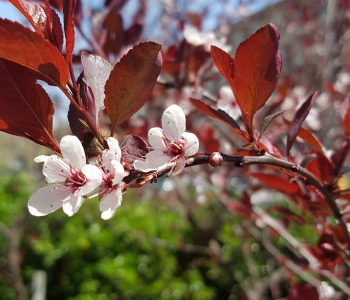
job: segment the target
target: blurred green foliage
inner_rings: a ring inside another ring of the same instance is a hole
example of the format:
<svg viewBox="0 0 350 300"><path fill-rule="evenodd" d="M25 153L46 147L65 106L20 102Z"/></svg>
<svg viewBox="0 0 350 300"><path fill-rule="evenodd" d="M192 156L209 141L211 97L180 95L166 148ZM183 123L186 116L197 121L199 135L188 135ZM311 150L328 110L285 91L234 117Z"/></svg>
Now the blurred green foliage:
<svg viewBox="0 0 350 300"><path fill-rule="evenodd" d="M243 299L242 279L244 283L254 289L254 280L247 264L247 258L242 249L248 247L251 257L251 267L255 268L258 278L264 278L269 275L267 264L273 257L250 235L241 228L241 218L228 212L220 202L208 193L208 202L200 205L194 200L195 194L192 187L188 187L188 199L179 200L176 193L155 192L152 199L147 199L141 190L136 191L131 189L123 197L123 203L111 220L105 221L100 218L98 199L87 199L78 213L69 219L61 210L42 218L30 216L25 224L25 229L20 249L22 274L24 282L29 290L33 276L37 270L44 270L47 275L47 299L54 300L63 299L80 300L93 299L110 300L133 299L196 300ZM0 167L0 223L10 228L17 218L27 212L27 202L30 196L38 187L32 176L24 172L18 173ZM7 252L7 239L0 233L0 300L15 300L15 294L11 286L12 276L8 269ZM291 223L287 230L302 243L317 244L317 235L310 227ZM283 238L275 237L272 242L284 255L293 255ZM281 205L304 218L297 209L294 203L284 200ZM282 294L288 295L288 283L284 280ZM284 217L279 213L271 212L276 219ZM268 289L266 299L273 299ZM238 228L241 233L236 235Z"/></svg>
<svg viewBox="0 0 350 300"><path fill-rule="evenodd" d="M97 198L86 200L79 213L69 219L61 210L43 218L29 217L21 248L23 255L22 269L25 283L29 287L34 271L45 270L48 278L47 299L196 299L200 300L219 299L227 299L233 291L236 294L240 292L239 286L226 266L212 256L205 253L184 250L182 245L202 243L207 248L208 242L205 233L209 224L213 224L215 220L211 219L210 211L219 209L212 206L199 206L194 209L194 215L190 222L176 206L168 206L159 199L155 200L140 201L131 190L124 196L122 205L110 221L101 221ZM0 222L8 226L25 210L27 201L31 194L38 187L26 173L9 173L0 177ZM228 259L240 259L239 251L240 241L233 235L229 225L224 225L221 219L217 231L211 234L219 236L224 244L224 257ZM10 287L11 277L6 270L6 239L1 235L1 253L0 293L3 299L14 299L14 293ZM204 215L206 227L200 228L200 222L194 226ZM242 262L242 273L246 268ZM232 218L227 212L226 217ZM201 231L205 236L198 235Z"/></svg>

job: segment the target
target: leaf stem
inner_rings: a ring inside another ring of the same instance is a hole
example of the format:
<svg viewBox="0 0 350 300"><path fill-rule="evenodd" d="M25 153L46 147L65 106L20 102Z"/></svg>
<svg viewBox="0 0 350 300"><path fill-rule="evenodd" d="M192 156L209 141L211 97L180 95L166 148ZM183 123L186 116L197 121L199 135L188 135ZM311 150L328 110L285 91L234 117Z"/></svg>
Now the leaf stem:
<svg viewBox="0 0 350 300"><path fill-rule="evenodd" d="M85 109L84 105L80 106L78 103L68 91L64 87L60 86L59 86L60 89L71 102L75 107L77 110L83 114L84 118L94 136L103 144L103 142L101 137L102 136L98 134L97 131L98 130L88 114L87 110Z"/></svg>
<svg viewBox="0 0 350 300"><path fill-rule="evenodd" d="M72 62L72 59L70 59L69 66L70 75L72 80L74 89L77 91L77 85L75 77L74 70Z"/></svg>

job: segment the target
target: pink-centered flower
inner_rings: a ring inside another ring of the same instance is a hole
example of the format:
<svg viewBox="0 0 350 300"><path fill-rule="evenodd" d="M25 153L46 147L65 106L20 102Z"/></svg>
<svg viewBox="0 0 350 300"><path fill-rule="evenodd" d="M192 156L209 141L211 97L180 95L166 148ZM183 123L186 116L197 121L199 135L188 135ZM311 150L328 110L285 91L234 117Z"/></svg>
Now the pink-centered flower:
<svg viewBox="0 0 350 300"><path fill-rule="evenodd" d="M56 182L39 189L30 197L28 205L29 211L33 216L43 216L53 212L62 207L64 212L69 216L74 215L80 208L84 201L84 196L93 192L101 185L102 179L102 174L99 168L94 165L87 165L84 150L81 143L77 137L73 136L64 136L59 144L64 158L54 155L50 156L39 156L34 159L37 162L44 162L43 174L52 181Z"/></svg>
<svg viewBox="0 0 350 300"><path fill-rule="evenodd" d="M186 132L186 119L183 111L178 105L172 105L164 111L162 118L162 129L157 127L149 130L148 137L150 145L153 147L153 151L147 153L145 161L137 160L134 163L134 167L144 172L148 172L156 170L165 164L175 162L173 167L170 172L174 175L176 175L182 172L185 166L187 158L197 153L199 146L199 141L195 134Z"/></svg>
<svg viewBox="0 0 350 300"><path fill-rule="evenodd" d="M122 181L124 174L124 168L120 162L121 158L121 152L118 141L112 137L106 139L110 150L104 150L102 155L100 168L102 172L102 183L101 188L99 193L100 197L100 209L102 213L101 218L106 220L111 218L115 213L117 208L121 205L122 199L122 192L124 185Z"/></svg>

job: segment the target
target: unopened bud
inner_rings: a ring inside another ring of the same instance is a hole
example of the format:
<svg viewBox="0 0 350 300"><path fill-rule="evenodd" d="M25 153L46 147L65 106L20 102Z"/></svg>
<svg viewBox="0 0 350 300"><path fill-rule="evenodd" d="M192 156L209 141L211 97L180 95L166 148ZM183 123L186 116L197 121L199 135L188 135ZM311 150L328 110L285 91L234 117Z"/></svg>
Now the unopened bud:
<svg viewBox="0 0 350 300"><path fill-rule="evenodd" d="M209 159L209 163L212 167L216 167L221 165L223 161L223 159L222 155L218 152L213 152L210 157Z"/></svg>

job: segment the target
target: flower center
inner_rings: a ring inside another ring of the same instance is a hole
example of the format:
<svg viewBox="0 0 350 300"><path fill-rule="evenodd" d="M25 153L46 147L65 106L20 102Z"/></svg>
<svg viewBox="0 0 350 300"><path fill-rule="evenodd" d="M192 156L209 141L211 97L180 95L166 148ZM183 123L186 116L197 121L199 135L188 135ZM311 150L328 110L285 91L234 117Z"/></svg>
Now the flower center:
<svg viewBox="0 0 350 300"><path fill-rule="evenodd" d="M75 168L71 167L70 173L71 171L71 176L65 180L65 185L73 189L77 189L84 185L86 183L87 179L85 175L80 171L76 170Z"/></svg>

